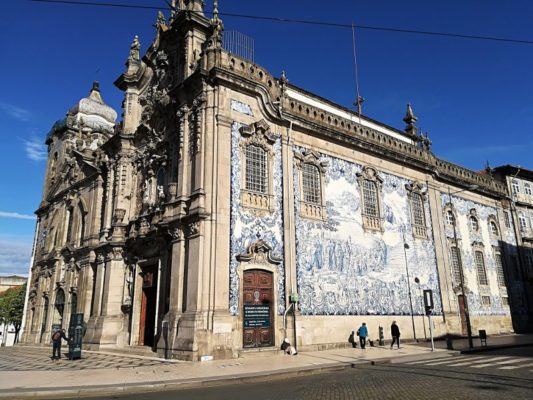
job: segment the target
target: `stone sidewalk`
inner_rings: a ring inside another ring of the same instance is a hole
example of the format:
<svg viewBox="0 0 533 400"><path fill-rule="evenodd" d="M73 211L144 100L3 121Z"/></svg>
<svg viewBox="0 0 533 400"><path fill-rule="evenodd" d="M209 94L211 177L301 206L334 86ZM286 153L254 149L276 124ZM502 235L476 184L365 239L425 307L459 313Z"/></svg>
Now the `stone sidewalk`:
<svg viewBox="0 0 533 400"><path fill-rule="evenodd" d="M124 393L171 389L269 379L282 376L286 377L330 371L346 368L356 364L430 359L450 356L458 352L437 348L434 353L427 347L419 344L403 344L399 350L391 350L387 347L368 347L364 350L348 348L322 351L301 352L295 356L290 356L277 352L266 355L249 355L244 358L198 362L194 363L101 352L84 351L82 360L54 362L50 360L50 348L21 346L8 350L0 348L0 398L52 398ZM500 345L533 344L533 335L498 337Z"/></svg>

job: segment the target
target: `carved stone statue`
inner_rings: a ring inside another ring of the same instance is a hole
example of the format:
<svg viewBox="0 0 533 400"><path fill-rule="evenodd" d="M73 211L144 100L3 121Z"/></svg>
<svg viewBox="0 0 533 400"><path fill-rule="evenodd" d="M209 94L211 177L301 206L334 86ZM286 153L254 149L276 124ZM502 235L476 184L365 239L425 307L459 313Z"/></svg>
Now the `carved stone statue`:
<svg viewBox="0 0 533 400"><path fill-rule="evenodd" d="M130 53L128 59L130 60L139 61L140 59L140 43L136 34L135 36L132 43L130 47Z"/></svg>

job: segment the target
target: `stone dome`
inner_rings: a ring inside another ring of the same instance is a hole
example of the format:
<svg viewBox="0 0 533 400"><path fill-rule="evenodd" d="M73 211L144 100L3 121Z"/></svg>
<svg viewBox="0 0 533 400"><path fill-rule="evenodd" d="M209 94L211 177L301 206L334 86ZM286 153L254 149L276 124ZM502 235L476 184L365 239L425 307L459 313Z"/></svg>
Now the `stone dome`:
<svg viewBox="0 0 533 400"><path fill-rule="evenodd" d="M99 83L95 81L88 97L83 98L69 110L68 114L72 119L71 121L75 128L89 129L93 131L112 133L114 128L117 115L116 111L104 102L100 94Z"/></svg>

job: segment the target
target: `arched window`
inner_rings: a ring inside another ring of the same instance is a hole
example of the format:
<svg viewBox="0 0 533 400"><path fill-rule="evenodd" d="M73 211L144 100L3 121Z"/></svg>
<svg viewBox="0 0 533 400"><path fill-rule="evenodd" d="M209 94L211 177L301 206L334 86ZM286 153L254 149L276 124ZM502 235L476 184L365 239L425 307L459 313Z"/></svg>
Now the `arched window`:
<svg viewBox="0 0 533 400"><path fill-rule="evenodd" d="M363 182L363 188L362 186L363 194L363 214L373 217L379 217L379 207L378 202L377 191L375 182L365 179Z"/></svg>
<svg viewBox="0 0 533 400"><path fill-rule="evenodd" d="M85 234L85 214L81 208L80 209L80 222L79 241L78 245L82 246Z"/></svg>
<svg viewBox="0 0 533 400"><path fill-rule="evenodd" d="M67 228L66 239L66 243L70 243L70 242L72 238L73 216L73 209L71 206L67 211Z"/></svg>
<svg viewBox="0 0 533 400"><path fill-rule="evenodd" d="M477 218L473 216L471 216L469 220L470 222L470 226L471 230L476 231L478 231L479 227L479 224Z"/></svg>
<svg viewBox="0 0 533 400"><path fill-rule="evenodd" d="M49 301L48 297L44 297L43 311L42 320L41 333L44 333L46 329L48 318Z"/></svg>
<svg viewBox="0 0 533 400"><path fill-rule="evenodd" d="M76 293L72 293L71 296L70 312L71 314L75 314L77 310L77 295Z"/></svg>
<svg viewBox="0 0 533 400"><path fill-rule="evenodd" d="M499 235L499 231L497 226L495 222L494 221L490 221L489 223L490 227L490 231L492 235L497 236Z"/></svg>
<svg viewBox="0 0 533 400"><path fill-rule="evenodd" d="M262 147L252 144L248 144L245 149L246 164L245 175L245 189L251 191L266 194L268 191L268 179L267 156L266 152Z"/></svg>
<svg viewBox="0 0 533 400"><path fill-rule="evenodd" d="M320 173L318 167L314 165L308 163L304 163L302 170L302 182L304 201L311 204L321 205L321 196Z"/></svg>
<svg viewBox="0 0 533 400"><path fill-rule="evenodd" d="M58 313L61 320L62 321L65 302L65 294L63 290L59 289L57 292L55 301L54 305Z"/></svg>
<svg viewBox="0 0 533 400"><path fill-rule="evenodd" d="M160 201L164 200L165 196L166 196L165 191L165 170L161 167L158 171L156 181L157 197Z"/></svg>
<svg viewBox="0 0 533 400"><path fill-rule="evenodd" d="M446 213L446 223L449 225L453 225L455 222L455 218L453 213L452 210L447 210Z"/></svg>
<svg viewBox="0 0 533 400"><path fill-rule="evenodd" d="M489 284L488 283L484 259L483 252L478 250L479 251L475 251L475 260L478 278L478 283L485 286Z"/></svg>

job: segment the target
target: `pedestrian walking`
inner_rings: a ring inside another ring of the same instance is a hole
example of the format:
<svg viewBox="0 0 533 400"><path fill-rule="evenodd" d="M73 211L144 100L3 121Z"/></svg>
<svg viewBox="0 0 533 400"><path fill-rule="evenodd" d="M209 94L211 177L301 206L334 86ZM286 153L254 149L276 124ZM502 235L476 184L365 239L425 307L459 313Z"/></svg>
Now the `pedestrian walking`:
<svg viewBox="0 0 533 400"><path fill-rule="evenodd" d="M348 342L351 343L352 347L352 348L356 348L355 331L352 331L350 335L349 334Z"/></svg>
<svg viewBox="0 0 533 400"><path fill-rule="evenodd" d="M397 347L399 350L400 346L400 331L398 326L396 323L396 321L393 321L391 326L391 330L392 342L390 348L392 349L395 342L397 343Z"/></svg>
<svg viewBox="0 0 533 400"><path fill-rule="evenodd" d="M357 331L357 335L359 336L360 346L361 344L361 349L365 349L366 343L366 339L368 335L368 330L365 322L364 324L364 321Z"/></svg>
<svg viewBox="0 0 533 400"><path fill-rule="evenodd" d="M52 338L53 349L52 360L60 360L61 358L61 341L64 340L68 342L69 339L66 337L64 329L60 329L53 333Z"/></svg>

